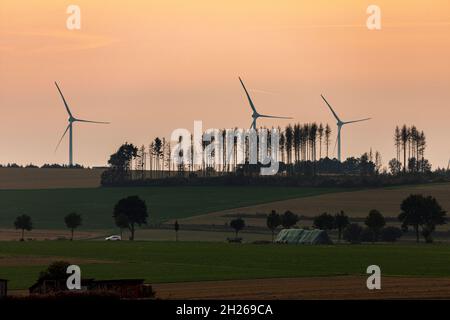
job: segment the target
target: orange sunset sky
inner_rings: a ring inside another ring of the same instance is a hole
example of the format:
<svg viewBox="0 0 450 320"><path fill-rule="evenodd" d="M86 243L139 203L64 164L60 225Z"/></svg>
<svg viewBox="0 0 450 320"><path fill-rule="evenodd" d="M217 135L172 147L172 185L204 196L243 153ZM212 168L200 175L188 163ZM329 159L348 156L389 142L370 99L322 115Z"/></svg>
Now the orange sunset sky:
<svg viewBox="0 0 450 320"><path fill-rule="evenodd" d="M343 157L358 156L371 148L381 152L384 166L395 154L392 136L396 124L414 124L428 135L427 155L434 167L447 165L450 155L450 2L446 0L415 1L385 0L246 1L152 0L105 1L89 0L2 0L0 4L0 163L68 163L68 139L64 140L56 154L54 149L67 124L67 116L53 81L58 81L76 117L112 122L107 126L76 123L74 129L74 161L86 165L103 165L120 144L126 141L139 145L148 144L156 135L169 137L174 128L193 128L193 120L203 120L205 128L249 127L251 113L237 77L242 76L260 112L294 117L295 122L329 122L333 129L333 145L336 131L335 122L319 96L322 92L345 120L372 117L372 121L343 127ZM366 28L367 8L372 3L382 9L382 31L370 31ZM66 29L67 8L71 3L81 7L81 30ZM267 119L257 123L268 126L288 124L285 120Z"/></svg>

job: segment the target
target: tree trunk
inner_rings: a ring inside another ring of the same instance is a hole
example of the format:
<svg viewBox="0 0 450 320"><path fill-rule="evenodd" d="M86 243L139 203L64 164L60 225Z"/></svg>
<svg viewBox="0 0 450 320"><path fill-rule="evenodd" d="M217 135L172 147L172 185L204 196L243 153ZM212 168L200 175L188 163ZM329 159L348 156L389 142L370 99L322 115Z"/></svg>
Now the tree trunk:
<svg viewBox="0 0 450 320"><path fill-rule="evenodd" d="M22 229L22 232L21 241L24 241L24 229Z"/></svg>
<svg viewBox="0 0 450 320"><path fill-rule="evenodd" d="M272 244L274 241L274 230L272 230Z"/></svg>
<svg viewBox="0 0 450 320"><path fill-rule="evenodd" d="M131 224L130 230L131 234L130 239L132 241L134 240L134 236L135 230L134 224Z"/></svg>
<svg viewBox="0 0 450 320"><path fill-rule="evenodd" d="M416 236L416 242L419 243L420 239L419 232L419 228L417 225L413 228L415 228Z"/></svg>
<svg viewBox="0 0 450 320"><path fill-rule="evenodd" d="M407 164L406 163L406 145L405 143L403 147L404 151L404 161L403 168L403 172L406 172L406 168Z"/></svg>

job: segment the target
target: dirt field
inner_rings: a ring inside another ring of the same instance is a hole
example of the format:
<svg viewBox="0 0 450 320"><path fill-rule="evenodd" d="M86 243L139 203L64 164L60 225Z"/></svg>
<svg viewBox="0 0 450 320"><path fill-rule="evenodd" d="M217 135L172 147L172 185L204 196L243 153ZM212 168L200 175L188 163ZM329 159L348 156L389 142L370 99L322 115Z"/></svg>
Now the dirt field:
<svg viewBox="0 0 450 320"><path fill-rule="evenodd" d="M25 239L42 240L54 240L59 238L63 238L70 239L70 230L53 230L37 229L30 232L26 231L24 237ZM9 241L20 240L21 236L21 231L13 229L0 229L0 241ZM88 231L75 231L74 235L74 239L90 239L105 235L105 233L100 230L98 230L94 232Z"/></svg>
<svg viewBox="0 0 450 320"><path fill-rule="evenodd" d="M335 213L339 210L344 210L346 214L352 217L365 217L371 209L378 209L385 217L397 217L400 212L400 202L410 194L416 194L431 195L435 197L446 211L450 211L450 184L434 184L393 188L375 189L351 192L334 193L302 198L287 200L223 211L187 218L178 221L184 224L208 224L223 225L232 219L225 215L230 214L243 213L247 214L264 213L270 213L272 209L280 213L289 210L297 214L312 217L324 212ZM258 226L265 226L267 220L245 217L247 225Z"/></svg>
<svg viewBox="0 0 450 320"><path fill-rule="evenodd" d="M96 187L100 186L100 176L104 169L49 169L27 168L0 168L0 189L41 189L64 188L81 188Z"/></svg>
<svg viewBox="0 0 450 320"><path fill-rule="evenodd" d="M418 278L386 277L382 278L382 290L369 291L366 286L366 277L358 276L341 276L335 277L293 278L249 280L197 282L183 283L157 284L153 286L158 298L165 299L409 299L450 299L450 279L436 278Z"/></svg>

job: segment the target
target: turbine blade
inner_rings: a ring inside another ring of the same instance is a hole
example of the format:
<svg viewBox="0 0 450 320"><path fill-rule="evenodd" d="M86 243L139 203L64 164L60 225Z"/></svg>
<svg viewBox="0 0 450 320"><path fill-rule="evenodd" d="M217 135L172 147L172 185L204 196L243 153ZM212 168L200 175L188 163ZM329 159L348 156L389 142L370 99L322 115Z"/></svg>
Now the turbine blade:
<svg viewBox="0 0 450 320"><path fill-rule="evenodd" d="M337 133L335 142L333 150L333 154L336 154L336 149L339 139L341 136L342 125L340 126L338 126L338 131Z"/></svg>
<svg viewBox="0 0 450 320"><path fill-rule="evenodd" d="M55 149L55 153L56 152L63 139L67 132L70 126L70 123L66 128L57 145Z"/></svg>
<svg viewBox="0 0 450 320"><path fill-rule="evenodd" d="M337 115L331 106L322 94L321 96L322 98L325 102L333 114L337 121L341 122L340 118Z"/></svg>
<svg viewBox="0 0 450 320"><path fill-rule="evenodd" d="M245 92L248 99L250 105L252 109L256 114L257 112L250 96L241 78L239 77L240 82Z"/></svg>
<svg viewBox="0 0 450 320"><path fill-rule="evenodd" d="M294 119L291 117L287 117L277 116L263 115L259 115L259 117L270 118L286 119Z"/></svg>
<svg viewBox="0 0 450 320"><path fill-rule="evenodd" d="M370 120L372 118L366 118L364 119L363 119L351 121L344 122L344 124L347 124L359 122Z"/></svg>
<svg viewBox="0 0 450 320"><path fill-rule="evenodd" d="M59 92L64 103L66 109L68 113L72 118L73 116L65 99L62 92L61 91L56 81L55 84Z"/></svg>
<svg viewBox="0 0 450 320"><path fill-rule="evenodd" d="M333 151L333 155L336 154L336 147L338 142L338 138L337 136L334 146Z"/></svg>
<svg viewBox="0 0 450 320"><path fill-rule="evenodd" d="M108 124L111 122L106 122L94 121L79 119L74 119L74 121L79 122L93 123L100 124Z"/></svg>

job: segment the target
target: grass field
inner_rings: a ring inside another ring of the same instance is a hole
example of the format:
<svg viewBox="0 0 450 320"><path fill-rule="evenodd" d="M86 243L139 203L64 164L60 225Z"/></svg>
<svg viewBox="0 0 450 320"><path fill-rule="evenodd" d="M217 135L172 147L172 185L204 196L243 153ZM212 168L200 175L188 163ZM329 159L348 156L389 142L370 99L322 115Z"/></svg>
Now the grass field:
<svg viewBox="0 0 450 320"><path fill-rule="evenodd" d="M314 188L264 187L150 187L136 188L96 188L62 189L22 190L0 190L0 227L12 227L15 217L21 214L27 214L31 216L36 228L51 229L65 229L63 217L72 211L82 214L83 218L82 230L99 229L106 229L114 227L112 216L114 204L121 198L132 195L137 195L146 201L151 219L155 221L162 221L173 218L183 218L228 209L287 199L305 197L340 191L340 189Z"/></svg>
<svg viewBox="0 0 450 320"><path fill-rule="evenodd" d="M365 274L367 266L376 264L380 266L384 276L450 277L450 251L448 246L440 245L356 245L312 246L262 245L234 245L223 243L176 242L100 242L78 241L73 242L59 241L45 241L40 242L2 242L0 248L0 278L10 279L10 289L25 289L35 281L38 274L52 259L63 259L81 264L83 277L92 277L100 279L145 278L147 282L156 283L214 280L325 276L348 275L358 275Z"/></svg>

